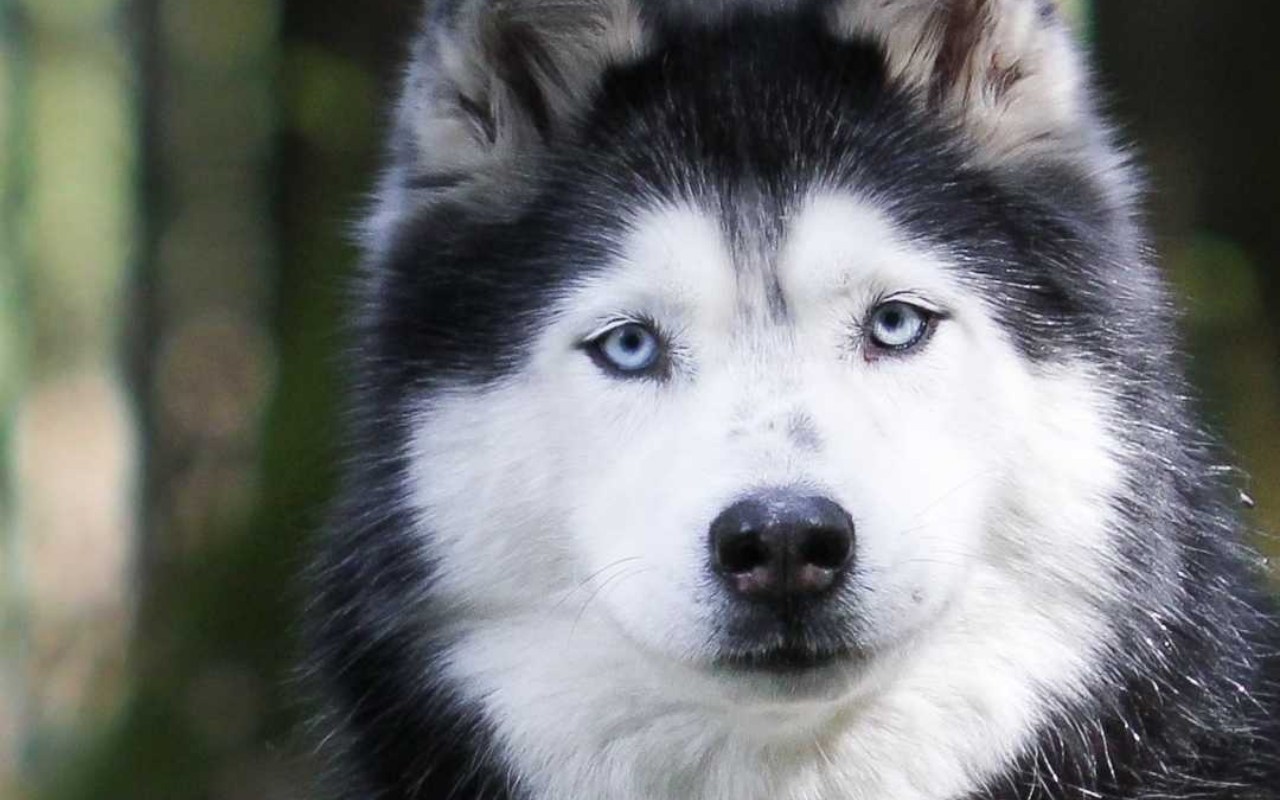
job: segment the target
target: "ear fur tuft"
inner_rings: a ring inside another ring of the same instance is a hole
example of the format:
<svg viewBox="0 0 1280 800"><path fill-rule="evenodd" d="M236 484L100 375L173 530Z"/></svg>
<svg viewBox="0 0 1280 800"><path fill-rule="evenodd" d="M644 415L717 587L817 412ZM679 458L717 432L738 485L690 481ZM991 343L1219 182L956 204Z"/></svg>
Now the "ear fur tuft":
<svg viewBox="0 0 1280 800"><path fill-rule="evenodd" d="M574 116L607 66L637 57L646 45L638 15L628 0L458 0L436 3L428 13L405 82L397 118L396 169L403 185L443 191L476 182L513 166L520 154L535 150Z"/></svg>
<svg viewBox="0 0 1280 800"><path fill-rule="evenodd" d="M842 0L835 8L836 27L843 35L874 38L885 47L890 73L914 92L930 109L949 115L972 136L980 156L994 161L1053 152L1059 149L1085 146L1093 119L1083 97L1084 72L1069 29L1049 0Z"/></svg>

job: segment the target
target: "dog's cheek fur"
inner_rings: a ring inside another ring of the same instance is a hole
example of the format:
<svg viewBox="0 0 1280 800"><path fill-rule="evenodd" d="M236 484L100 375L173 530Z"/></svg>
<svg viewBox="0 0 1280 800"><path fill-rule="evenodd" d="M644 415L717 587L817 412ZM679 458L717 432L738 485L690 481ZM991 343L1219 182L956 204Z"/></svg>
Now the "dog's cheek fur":
<svg viewBox="0 0 1280 800"><path fill-rule="evenodd" d="M405 492L410 501L422 554L443 565L433 590L442 603L466 615L510 614L552 595L562 587L571 565L572 550L563 538L563 506L562 441L553 427L561 421L546 412L552 403L528 392L519 378L502 386L474 387L433 397L415 413L413 447Z"/></svg>

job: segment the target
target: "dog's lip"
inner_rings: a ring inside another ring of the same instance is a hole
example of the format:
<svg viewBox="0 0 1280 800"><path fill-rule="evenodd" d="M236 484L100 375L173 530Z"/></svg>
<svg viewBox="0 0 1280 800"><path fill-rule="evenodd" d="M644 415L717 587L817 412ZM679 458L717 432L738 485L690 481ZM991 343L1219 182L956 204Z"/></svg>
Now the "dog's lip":
<svg viewBox="0 0 1280 800"><path fill-rule="evenodd" d="M737 671L784 675L811 672L842 662L856 659L859 654L855 649L846 647L818 648L796 645L782 645L765 649L741 651L722 656L717 661L718 666Z"/></svg>

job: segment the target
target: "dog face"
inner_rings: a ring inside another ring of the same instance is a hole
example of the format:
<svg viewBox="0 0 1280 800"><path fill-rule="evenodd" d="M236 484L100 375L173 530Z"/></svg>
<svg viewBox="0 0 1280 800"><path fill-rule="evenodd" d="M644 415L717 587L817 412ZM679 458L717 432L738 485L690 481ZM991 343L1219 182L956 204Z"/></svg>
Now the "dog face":
<svg viewBox="0 0 1280 800"><path fill-rule="evenodd" d="M944 116L925 114L876 44L838 36L823 20L745 18L736 27L667 35L661 59L640 59L605 72L575 135L541 145L536 184L512 212L477 209L473 198L445 200L408 224L386 295L417 298L402 314L404 362L419 364L427 391L407 394L414 435L408 491L441 574L439 591L473 618L565 617L583 637L604 636L649 657L723 679L794 693L800 685L845 692L878 656L896 658L937 637L998 650L1020 619L1069 643L1098 633L1097 598L1109 592L1116 443L1105 394L1096 391L1094 342L1111 320L1082 316L1072 295L1096 275L1083 227L1106 204L1105 190L1060 163L1015 161L1024 174L995 173ZM1054 203L1044 189L1076 198L1079 208Z"/></svg>
<svg viewBox="0 0 1280 800"><path fill-rule="evenodd" d="M415 491L461 603L479 591L496 613L517 613L550 600L569 615L599 615L644 649L703 669L842 666L902 644L941 618L960 592L989 590L983 579L1007 581L1009 596L1024 600L1056 574L1086 569L1106 553L1095 500L1113 478L1103 408L1068 368L1037 365L1025 358L961 266L964 245L920 247L883 212L850 191L823 189L803 198L767 253L759 242L734 242L715 212L689 204L638 210L619 234L615 256L562 290L554 304L508 324L528 345L528 357L510 376L478 388L454 388L423 407ZM745 501L777 506L786 528L789 503L816 496L837 507L834 522L801 509L789 542L769 543L768 519L738 521L730 537L750 533L738 546L783 550L734 560L715 528L726 512ZM805 567L833 573L803 587ZM826 560L804 548L835 547Z"/></svg>

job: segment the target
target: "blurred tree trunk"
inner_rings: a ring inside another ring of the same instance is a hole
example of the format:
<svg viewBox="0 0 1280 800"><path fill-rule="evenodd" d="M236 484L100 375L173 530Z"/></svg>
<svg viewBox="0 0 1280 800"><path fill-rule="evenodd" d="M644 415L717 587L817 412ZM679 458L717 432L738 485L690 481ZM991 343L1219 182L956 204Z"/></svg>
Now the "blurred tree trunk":
<svg viewBox="0 0 1280 800"><path fill-rule="evenodd" d="M27 321L26 316L25 262L18 210L25 185L23 147L26 136L21 123L25 116L25 38L16 10L9 4L0 4L0 425L0 796L17 790L29 728L25 583L20 552L19 496L15 466L15 430L18 408L27 370L25 362Z"/></svg>

